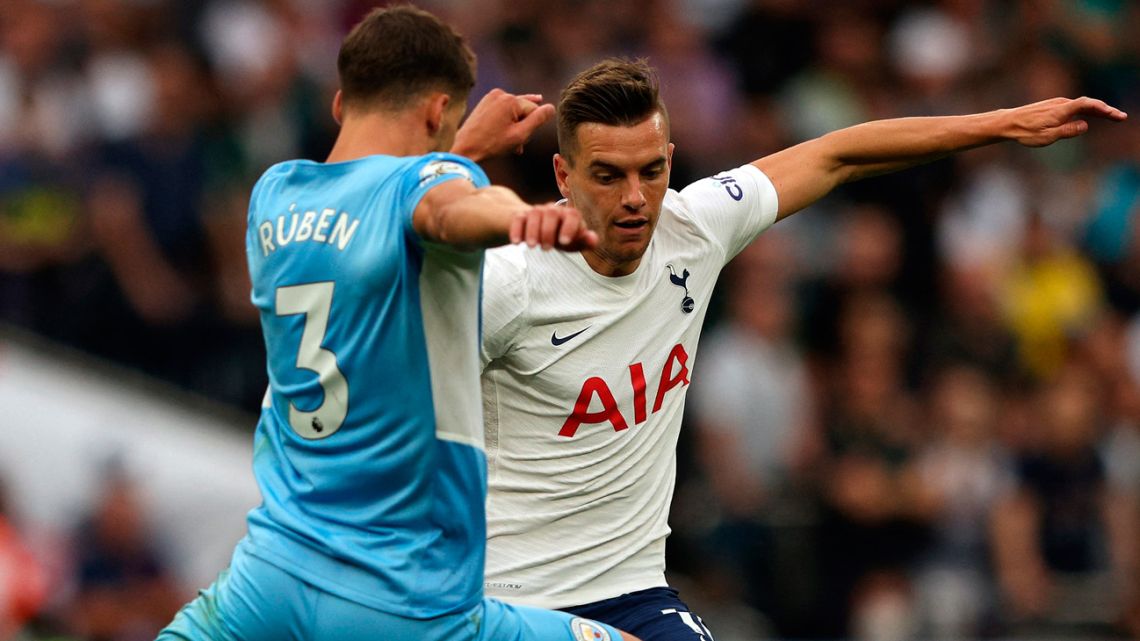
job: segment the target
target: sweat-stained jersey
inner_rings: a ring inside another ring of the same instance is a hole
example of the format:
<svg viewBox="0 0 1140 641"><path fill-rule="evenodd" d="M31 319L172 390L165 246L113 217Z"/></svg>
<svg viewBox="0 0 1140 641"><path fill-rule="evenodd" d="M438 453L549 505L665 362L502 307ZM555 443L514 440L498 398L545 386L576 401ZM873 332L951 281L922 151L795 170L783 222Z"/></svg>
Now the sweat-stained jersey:
<svg viewBox="0 0 1140 641"><path fill-rule="evenodd" d="M484 277L483 397L489 472L487 594L515 603L561 609L664 585L664 555L668 512L675 479L675 449L701 328L718 275L725 264L776 219L777 195L768 177L748 164L666 194L655 232L636 271L624 277L606 277L593 272L581 254L538 251L519 245L488 251Z"/></svg>
<svg viewBox="0 0 1140 641"><path fill-rule="evenodd" d="M264 502L248 515L249 532L239 548L322 590L381 611L405 617L425 618L469 610L481 601L485 530L485 465L479 395L479 305L482 252L462 252L423 242L412 228L412 212L430 189L448 180L467 179L480 188L488 183L482 171L468 160L447 153L415 157L371 156L341 163L292 161L272 166L256 184L251 199L246 240L253 302L259 311L267 349L269 388L256 433L253 468Z"/></svg>

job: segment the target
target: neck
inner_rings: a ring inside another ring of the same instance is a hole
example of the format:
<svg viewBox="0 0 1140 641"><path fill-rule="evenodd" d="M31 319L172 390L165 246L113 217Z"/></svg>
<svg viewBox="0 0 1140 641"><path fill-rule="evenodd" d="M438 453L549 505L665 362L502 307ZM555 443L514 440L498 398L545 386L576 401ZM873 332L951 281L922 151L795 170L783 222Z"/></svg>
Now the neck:
<svg viewBox="0 0 1140 641"><path fill-rule="evenodd" d="M588 265L598 274L609 277L619 277L628 275L634 272L640 264L640 257L631 261L620 261L615 259L600 252L598 248L591 250L585 250L581 252Z"/></svg>
<svg viewBox="0 0 1140 641"><path fill-rule="evenodd" d="M410 156L426 154L437 150L438 143L424 128L422 119L409 110L396 113L380 112L346 115L333 147L325 162L336 162L347 161L373 155Z"/></svg>

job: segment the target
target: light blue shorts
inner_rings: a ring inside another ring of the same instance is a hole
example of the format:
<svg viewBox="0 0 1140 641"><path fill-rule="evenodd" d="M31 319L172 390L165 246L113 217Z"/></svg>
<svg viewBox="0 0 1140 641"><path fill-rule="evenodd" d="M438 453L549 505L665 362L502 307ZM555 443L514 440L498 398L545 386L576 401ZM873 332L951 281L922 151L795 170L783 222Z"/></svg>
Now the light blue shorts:
<svg viewBox="0 0 1140 641"><path fill-rule="evenodd" d="M561 612L511 605L487 598L468 612L429 619L411 619L379 611L318 589L261 559L239 552L234 557L231 567L220 575L217 581L181 610L174 619L158 636L158 641L596 641L620 641L621 635L612 627Z"/></svg>

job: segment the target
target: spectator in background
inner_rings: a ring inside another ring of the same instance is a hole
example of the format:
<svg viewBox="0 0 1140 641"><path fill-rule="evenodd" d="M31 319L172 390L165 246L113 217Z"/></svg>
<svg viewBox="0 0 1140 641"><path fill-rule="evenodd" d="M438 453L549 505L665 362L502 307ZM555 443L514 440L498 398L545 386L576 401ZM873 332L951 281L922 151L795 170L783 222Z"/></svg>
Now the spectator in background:
<svg viewBox="0 0 1140 641"><path fill-rule="evenodd" d="M822 277L808 282L804 290L804 338L814 355L829 358L835 357L843 351L840 324L843 318L843 310L856 299L864 295L885 296L900 306L898 285L903 262L902 232L895 219L883 208L872 204L850 205L839 212L838 229L834 236L834 263Z"/></svg>
<svg viewBox="0 0 1140 641"><path fill-rule="evenodd" d="M161 45L147 50L145 65L153 96L153 116L142 131L101 145L90 191L89 209L92 234L101 256L93 275L87 305L100 313L82 323L80 342L97 352L137 364L147 372L192 387L213 391L213 395L250 404L264 388L263 368L249 364L262 358L260 351L233 347L260 343L253 328L243 332L219 322L214 271L236 274L245 261L238 240L209 232L208 220L223 221L222 217L209 217L227 204L227 187L215 168L225 164L226 144L205 126L213 97L201 61L180 45ZM252 328L252 317L247 303L244 320ZM248 279L236 280L248 294Z"/></svg>
<svg viewBox="0 0 1140 641"><path fill-rule="evenodd" d="M1091 263L1067 244L1039 215L1032 215L1027 219L1020 261L1006 276L1001 286L1006 322L1017 338L1019 362L1023 370L1040 379L1048 379L1063 367L1069 353L1071 340L1089 330L1103 308L1102 286Z"/></svg>
<svg viewBox="0 0 1140 641"><path fill-rule="evenodd" d="M1130 129L1111 139L1107 152L1114 160L1096 180L1095 194L1084 229L1083 247L1094 262L1104 283L1109 304L1121 314L1135 316L1140 310L1140 202L1140 132Z"/></svg>
<svg viewBox="0 0 1140 641"><path fill-rule="evenodd" d="M158 632L173 616L184 600L184 596L148 528L134 483L121 468L113 466L106 474L96 508L81 523L74 534L74 552L76 560L76 593L64 616L73 634L89 641L143 641L154 639Z"/></svg>
<svg viewBox="0 0 1140 641"><path fill-rule="evenodd" d="M717 524L705 541L715 569L729 579L733 595L762 610L778 629L796 626L795 617L801 613L792 588L777 585L800 560L777 555L783 547L775 540L804 519L803 477L815 436L813 392L806 361L791 337L795 312L791 286L795 260L788 237L772 230L757 239L727 266L727 319L706 339L701 361L701 376L693 382L692 420L700 469L711 485Z"/></svg>
<svg viewBox="0 0 1140 641"><path fill-rule="evenodd" d="M921 555L917 568L916 593L924 638L941 639L973 638L991 631L998 614L989 554L989 517L995 501L1008 490L1011 482L1004 453L998 445L994 430L1001 398L996 382L979 369L965 365L947 366L934 377L930 390L924 443L920 450L918 470L934 501L930 541Z"/></svg>
<svg viewBox="0 0 1140 641"><path fill-rule="evenodd" d="M82 79L66 49L70 35L59 8L28 0L13 0L0 9L0 319L51 335L69 309L65 274L68 267L90 249L83 240L81 182L74 155L88 136L86 115L89 110Z"/></svg>
<svg viewBox="0 0 1140 641"><path fill-rule="evenodd" d="M943 308L931 330L924 335L922 361L928 371L936 372L953 365L966 365L980 370L996 385L1010 385L1018 379L1021 371L1016 360L1017 348L1014 337L1005 324L998 295L997 273L980 265L959 265L951 263L945 267L942 276L942 294L940 298Z"/></svg>
<svg viewBox="0 0 1140 641"><path fill-rule="evenodd" d="M864 293L849 300L840 315L840 346L822 424L825 452L814 470L820 490L819 557L824 580L819 613L825 637L838 637L849 633L857 638L902 639L918 632L908 571L922 549L935 502L918 465L917 405L904 386L903 372L910 329L899 307L884 293Z"/></svg>
<svg viewBox="0 0 1140 641"><path fill-rule="evenodd" d="M873 108L882 59L881 26L870 16L856 8L837 6L814 17L816 28L813 32L816 54L814 62L788 81L778 92L780 104L794 140L805 140L871 119L877 115ZM792 48L801 47L803 43L796 43Z"/></svg>
<svg viewBox="0 0 1140 641"><path fill-rule="evenodd" d="M1126 531L1129 523L1140 524L1140 418L1140 387L1135 376L1129 371L1126 343L1127 339L1126 327L1117 314L1110 313L1104 315L1079 345L1078 362L1088 363L1103 392L1101 404L1104 430L1099 436L1097 447L1099 455L1104 462L1107 485L1117 494L1120 510L1112 516L1120 520ZM1140 558L1112 561L1120 587L1126 596L1122 600L1121 627L1131 632L1134 637L1140 638Z"/></svg>
<svg viewBox="0 0 1140 641"><path fill-rule="evenodd" d="M13 520L9 510L4 486L0 483L0 639L9 639L14 637L28 620L32 618L43 604L47 594L46 578L43 569L32 554Z"/></svg>
<svg viewBox="0 0 1140 641"><path fill-rule="evenodd" d="M1068 366L1040 391L1035 416L1040 436L1039 448L1017 452L1015 489L996 503L993 515L992 543L999 583L1011 612L1015 633L1041 633L1043 623L1089 634L1106 634L1120 621L1136 598L1135 580L1140 552L1140 536L1135 499L1122 491L1106 476L1105 465L1095 446L1101 429L1098 409L1103 391L1086 367Z"/></svg>
<svg viewBox="0 0 1140 641"><path fill-rule="evenodd" d="M331 55L345 29L376 4L375 0L294 1L266 0L0 0L0 319L167 378L198 392L254 410L265 387L263 344L253 325L242 235L253 176L284 157L314 157L332 142L327 107L333 91ZM1104 392L1105 433L1095 439L1110 482L1136 488L1137 388L1140 366L1140 130L1134 123L1047 150L991 148L845 189L811 216L786 223L803 267L788 283L808 295L790 315L794 333L808 341L821 389L839 389L841 291L886 292L903 307L915 350L901 398L974 397L943 380L965 362L997 385L995 438L1017 453L1037 447L1041 430L1016 341L1044 319L1053 326L1046 351L1022 351L1043 370L1063 369L1090 350L1128 355L1127 377L1115 366L1093 365ZM1124 1L862 0L846 3L770 0L532 2L425 0L463 22L480 57L481 94L495 86L557 94L570 72L609 54L649 54L669 87L694 94L668 96L677 109L710 91L715 108L698 113L700 136L680 146L674 156L674 184L729 165L701 163L763 155L849 122L902 114L963 112L1060 95L1095 94L1128 108L1140 97L1140 4ZM188 121L201 145L201 174L194 204L169 217L146 206L146 178L108 150L144 144L152 152L166 144L153 127L183 127ZM501 158L483 169L535 201L556 197L548 168L555 144L552 130L540 131L523 156ZM836 215L850 207L877 211L895 231L872 232L857 260L836 260L827 239L846 231ZM1060 322L1054 293L1074 285L1099 289L1123 329L1105 331L1097 302L1074 322ZM1036 215L1075 268L1051 268L1019 259L1029 220ZM164 335L184 350L164 363L134 342L155 344ZM176 105L170 123L155 122L161 92L173 89ZM806 564L780 578L781 599L813 570ZM141 315L125 292L127 282L143 305L167 310L169 320ZM940 459L923 445L914 453L923 471ZM677 496L691 496L700 479L681 476ZM185 233L157 233L153 219L184 226ZM940 524L955 503L940 500L931 517ZM714 367L711 352L702 357L697 386ZM1019 290L1017 314L1010 315L1005 287ZM160 50L191 65L154 64ZM669 567L705 567L701 554ZM706 78L690 63L693 53L709 65ZM812 544L803 527L791 528L798 544ZM933 437L938 452L950 451L948 439ZM709 342L716 327L715 309L709 314ZM741 459L768 455L742 448Z"/></svg>

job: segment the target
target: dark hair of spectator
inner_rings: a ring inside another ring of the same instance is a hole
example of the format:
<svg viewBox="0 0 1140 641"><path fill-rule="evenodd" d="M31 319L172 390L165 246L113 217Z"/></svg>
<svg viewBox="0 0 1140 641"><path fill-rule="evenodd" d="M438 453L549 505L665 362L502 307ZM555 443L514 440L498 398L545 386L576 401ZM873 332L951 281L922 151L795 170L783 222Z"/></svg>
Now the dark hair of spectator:
<svg viewBox="0 0 1140 641"><path fill-rule="evenodd" d="M632 60L610 58L602 61L574 77L561 94L558 110L558 140L560 152L569 159L577 147L576 131L579 126L588 122L612 126L632 126L642 122L656 113L661 113L668 127L668 114L659 94L659 82L655 72L644 59Z"/></svg>
<svg viewBox="0 0 1140 641"><path fill-rule="evenodd" d="M399 110L427 91L444 91L455 99L465 101L475 82L475 56L462 36L432 14L408 5L373 10L362 19L345 38L338 55L337 66L343 102L347 108Z"/></svg>

